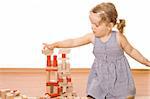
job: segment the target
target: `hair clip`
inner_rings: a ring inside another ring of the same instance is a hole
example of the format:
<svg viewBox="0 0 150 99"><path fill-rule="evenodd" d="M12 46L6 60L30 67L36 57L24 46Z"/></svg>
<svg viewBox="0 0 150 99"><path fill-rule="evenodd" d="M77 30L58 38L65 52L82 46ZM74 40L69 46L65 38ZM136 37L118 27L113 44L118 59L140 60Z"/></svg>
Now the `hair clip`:
<svg viewBox="0 0 150 99"><path fill-rule="evenodd" d="M106 13L103 11L101 11L96 13L99 15L104 14Z"/></svg>

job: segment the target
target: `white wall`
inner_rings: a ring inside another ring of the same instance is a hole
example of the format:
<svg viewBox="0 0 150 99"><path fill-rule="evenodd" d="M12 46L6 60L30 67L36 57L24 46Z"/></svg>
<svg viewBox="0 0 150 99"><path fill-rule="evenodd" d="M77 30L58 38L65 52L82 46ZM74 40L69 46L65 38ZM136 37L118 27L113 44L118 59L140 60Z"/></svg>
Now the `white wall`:
<svg viewBox="0 0 150 99"><path fill-rule="evenodd" d="M90 9L97 4L103 0L101 0L0 0L0 67L15 67L20 68L24 67L39 68L45 67L45 56L41 54L42 44L44 42L54 42L59 40L63 40L69 38L79 37L91 31L90 23L88 17ZM150 22L150 15L148 9L150 9L149 2L148 0L104 0L105 1L110 1L114 2L117 8L119 14L119 18L125 18L127 22L126 30L125 34L130 42L135 47L146 57L150 59L150 46L148 46L150 34L149 24ZM93 60L92 49L92 45L87 45L82 47L72 49L70 56L70 61L73 68L80 67L82 68L91 67ZM145 67L129 58L130 65L134 68ZM57 50L54 52L57 53Z"/></svg>

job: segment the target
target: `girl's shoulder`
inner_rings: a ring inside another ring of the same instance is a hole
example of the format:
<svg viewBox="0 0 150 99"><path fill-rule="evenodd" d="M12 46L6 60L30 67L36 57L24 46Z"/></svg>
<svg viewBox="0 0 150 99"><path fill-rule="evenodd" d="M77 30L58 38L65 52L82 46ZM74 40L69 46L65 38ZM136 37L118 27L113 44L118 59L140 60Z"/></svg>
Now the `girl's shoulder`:
<svg viewBox="0 0 150 99"><path fill-rule="evenodd" d="M116 31L116 36L119 42L121 42L126 39L126 37L123 33L117 32Z"/></svg>
<svg viewBox="0 0 150 99"><path fill-rule="evenodd" d="M117 32L116 35L117 41L119 45L123 48L123 46L127 44L127 42L128 42L126 37L123 33Z"/></svg>

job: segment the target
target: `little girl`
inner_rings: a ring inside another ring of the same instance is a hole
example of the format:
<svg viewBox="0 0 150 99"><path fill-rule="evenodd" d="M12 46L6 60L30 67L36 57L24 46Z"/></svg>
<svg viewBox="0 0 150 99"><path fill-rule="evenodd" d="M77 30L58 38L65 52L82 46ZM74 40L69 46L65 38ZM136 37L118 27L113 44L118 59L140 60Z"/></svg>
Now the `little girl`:
<svg viewBox="0 0 150 99"><path fill-rule="evenodd" d="M150 61L149 61L143 56L142 56L140 52L134 48L132 46L128 41L123 33L123 29L125 26L125 20L119 20L119 23L117 23L118 18L117 20L118 15L115 6L111 3L101 3L96 6L90 11L90 15L89 16L92 26L92 28L93 32L91 33L86 34L86 35L79 38L72 39L68 39L63 41L59 41L51 44L48 44L44 43L43 52L47 50L53 51L55 47L56 48L71 48L81 46L86 44L93 43L94 49L93 47L93 51L95 58L89 76L87 87L87 95L89 99L127 99L127 96L132 96L134 97L136 92L134 82L131 73L130 67L126 57L125 58L124 52L125 52L134 59L139 62L147 66L150 66ZM112 31L112 27L116 26L118 30L119 31Z"/></svg>

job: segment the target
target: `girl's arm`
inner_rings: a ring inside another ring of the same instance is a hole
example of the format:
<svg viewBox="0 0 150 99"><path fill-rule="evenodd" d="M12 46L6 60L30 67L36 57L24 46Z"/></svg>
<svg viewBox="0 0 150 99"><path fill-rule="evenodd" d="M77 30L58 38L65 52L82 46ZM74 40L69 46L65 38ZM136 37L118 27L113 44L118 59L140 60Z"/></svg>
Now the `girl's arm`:
<svg viewBox="0 0 150 99"><path fill-rule="evenodd" d="M150 61L143 56L138 50L133 47L132 46L128 41L124 35L120 33L118 33L119 41L122 48L128 55L137 61L147 66L150 66Z"/></svg>
<svg viewBox="0 0 150 99"><path fill-rule="evenodd" d="M93 33L88 33L90 34L87 34L81 37L73 39L69 39L61 41L56 42L51 44L43 44L45 45L44 48L47 47L48 49L59 48L69 48L76 47L91 43L92 41L93 35L94 37Z"/></svg>

